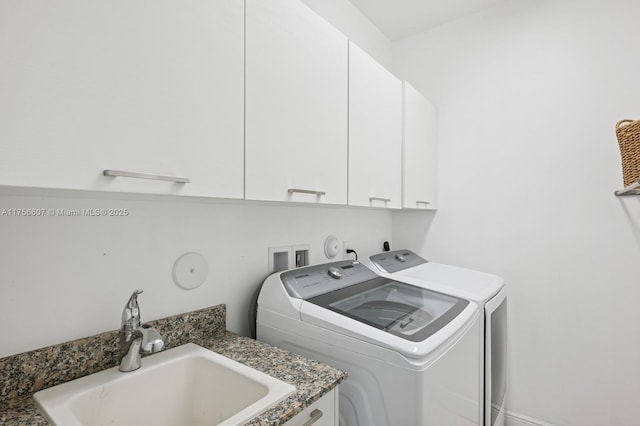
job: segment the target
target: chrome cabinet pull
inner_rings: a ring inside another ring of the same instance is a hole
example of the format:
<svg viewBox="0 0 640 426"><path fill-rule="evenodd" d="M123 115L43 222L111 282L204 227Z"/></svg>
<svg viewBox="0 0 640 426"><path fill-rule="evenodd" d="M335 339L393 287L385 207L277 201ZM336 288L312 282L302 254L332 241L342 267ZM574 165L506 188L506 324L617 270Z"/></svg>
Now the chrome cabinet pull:
<svg viewBox="0 0 640 426"><path fill-rule="evenodd" d="M369 197L369 200L372 201L381 201L386 203L387 202L391 202L391 200L390 198L374 197Z"/></svg>
<svg viewBox="0 0 640 426"><path fill-rule="evenodd" d="M322 196L326 195L326 192L322 191L309 190L303 189L293 188L289 188L287 192L291 194L294 193L298 193L309 194L313 195Z"/></svg>
<svg viewBox="0 0 640 426"><path fill-rule="evenodd" d="M427 206L431 203L429 201L425 201L418 200L417 199L416 204L418 207L421 204L425 204L423 205Z"/></svg>
<svg viewBox="0 0 640 426"><path fill-rule="evenodd" d="M122 177L135 178L155 180L176 182L177 183L190 183L191 179L187 177L166 176L141 173L130 172L110 169L103 170L103 176Z"/></svg>
<svg viewBox="0 0 640 426"><path fill-rule="evenodd" d="M314 409L311 413L311 417L308 421L303 424L303 426L309 426L315 423L323 416L323 412L322 411L318 409Z"/></svg>

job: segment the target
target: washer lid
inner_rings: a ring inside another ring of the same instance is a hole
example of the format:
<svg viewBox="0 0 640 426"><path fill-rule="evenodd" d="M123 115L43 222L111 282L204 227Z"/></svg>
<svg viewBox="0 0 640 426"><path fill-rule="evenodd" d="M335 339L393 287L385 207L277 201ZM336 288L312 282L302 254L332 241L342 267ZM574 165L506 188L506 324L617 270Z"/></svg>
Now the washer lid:
<svg viewBox="0 0 640 426"><path fill-rule="evenodd" d="M423 363L438 356L461 336L467 333L478 320L478 307L474 302L469 302L462 312L436 330L429 337L419 341L413 341L387 330L381 328L313 303L307 300L302 302L300 309L300 320L331 332L356 339L397 353L418 363ZM327 344L332 344L333 340L326 340ZM331 339L325 335L324 339Z"/></svg>
<svg viewBox="0 0 640 426"><path fill-rule="evenodd" d="M375 328L413 342L419 342L425 340L445 326L461 313L470 302L462 299L404 283L379 277L344 288L307 299L307 301Z"/></svg>
<svg viewBox="0 0 640 426"><path fill-rule="evenodd" d="M289 300L301 302L298 309L301 321L395 351L407 357L421 360L458 334L467 330L478 317L478 308L475 303L416 285L397 281L392 277L381 277L359 262L349 260L305 267L281 273L279 277Z"/></svg>

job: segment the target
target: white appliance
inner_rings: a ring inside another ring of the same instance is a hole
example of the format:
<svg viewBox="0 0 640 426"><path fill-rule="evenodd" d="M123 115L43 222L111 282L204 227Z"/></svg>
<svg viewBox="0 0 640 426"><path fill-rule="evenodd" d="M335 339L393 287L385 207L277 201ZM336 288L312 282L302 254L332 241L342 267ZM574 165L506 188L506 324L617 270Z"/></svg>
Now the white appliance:
<svg viewBox="0 0 640 426"><path fill-rule="evenodd" d="M480 309L479 346L477 350L484 366L480 379L481 393L484 403L480 405L479 424L487 426L504 426L504 404L506 393L507 312L507 298L504 280L498 276L462 268L428 261L409 250L395 250L374 255L363 261L372 269L383 276L404 281L419 286L470 300L478 304Z"/></svg>
<svg viewBox="0 0 640 426"><path fill-rule="evenodd" d="M462 426L478 424L480 363L476 349L479 344L479 314L477 305L473 302L377 275L358 261L345 260L276 273L267 278L261 288L257 303L257 339L347 371L348 378L339 385L340 426Z"/></svg>

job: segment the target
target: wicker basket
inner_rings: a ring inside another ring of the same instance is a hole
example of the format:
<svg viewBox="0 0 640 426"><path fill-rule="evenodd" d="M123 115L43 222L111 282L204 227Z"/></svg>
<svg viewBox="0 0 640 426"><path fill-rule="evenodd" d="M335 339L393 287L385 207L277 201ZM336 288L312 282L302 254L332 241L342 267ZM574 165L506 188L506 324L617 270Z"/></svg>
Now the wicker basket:
<svg viewBox="0 0 640 426"><path fill-rule="evenodd" d="M640 177L640 120L630 120L626 119L619 121L616 125L616 134L618 141L622 160L623 178L625 187L637 181Z"/></svg>

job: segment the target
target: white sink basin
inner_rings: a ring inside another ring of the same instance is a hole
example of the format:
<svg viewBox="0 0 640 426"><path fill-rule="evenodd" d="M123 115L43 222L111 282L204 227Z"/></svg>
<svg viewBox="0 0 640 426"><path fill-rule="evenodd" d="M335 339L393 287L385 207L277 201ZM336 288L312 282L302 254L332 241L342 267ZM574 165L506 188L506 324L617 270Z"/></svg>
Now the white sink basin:
<svg viewBox="0 0 640 426"><path fill-rule="evenodd" d="M35 403L51 424L62 426L81 425L156 425L161 426L194 425L237 425L245 422L279 402L295 391L295 387L195 344L190 343L142 359L142 368L133 372L123 373L116 367L37 392L34 396Z"/></svg>

